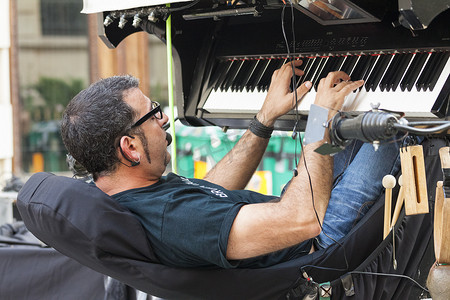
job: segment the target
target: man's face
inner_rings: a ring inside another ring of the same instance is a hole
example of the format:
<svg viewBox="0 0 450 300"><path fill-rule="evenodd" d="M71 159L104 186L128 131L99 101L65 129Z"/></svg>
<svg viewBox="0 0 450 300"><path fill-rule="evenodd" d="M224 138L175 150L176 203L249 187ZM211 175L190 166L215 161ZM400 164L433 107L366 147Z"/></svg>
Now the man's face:
<svg viewBox="0 0 450 300"><path fill-rule="evenodd" d="M168 143L166 139L167 134L162 126L168 122L168 117L162 112L162 119L158 119L155 115L151 117L140 125L139 126L142 133L137 135L139 141L138 146L141 148L137 150L141 153L141 164L148 165L148 169L151 173L151 175L157 175L161 176L164 173L165 169L171 158L170 154L167 150ZM125 101L136 111L138 112L138 119L139 119L148 113L152 108L152 101L142 93L140 89L136 88L128 91L124 96Z"/></svg>

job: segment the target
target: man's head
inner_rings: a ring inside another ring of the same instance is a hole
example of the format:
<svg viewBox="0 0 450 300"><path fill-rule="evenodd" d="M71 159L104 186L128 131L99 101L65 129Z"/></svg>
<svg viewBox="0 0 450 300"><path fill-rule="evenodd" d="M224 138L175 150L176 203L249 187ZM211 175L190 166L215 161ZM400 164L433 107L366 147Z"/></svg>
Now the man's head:
<svg viewBox="0 0 450 300"><path fill-rule="evenodd" d="M99 176L108 175L115 171L120 163L130 166L135 165L141 160L141 155L146 158L146 163L150 163L150 149L150 135L146 134L147 129L147 121L137 126L133 126L137 120L149 112L154 105L138 88L139 83L137 79L131 76L114 76L96 82L75 96L68 105L62 118L61 131L63 141L70 154L92 174L95 181ZM166 123L168 118L161 112L158 125ZM166 135L160 125L156 138ZM159 140L156 144L163 144ZM170 160L170 156L163 159ZM168 162L164 161L165 166Z"/></svg>

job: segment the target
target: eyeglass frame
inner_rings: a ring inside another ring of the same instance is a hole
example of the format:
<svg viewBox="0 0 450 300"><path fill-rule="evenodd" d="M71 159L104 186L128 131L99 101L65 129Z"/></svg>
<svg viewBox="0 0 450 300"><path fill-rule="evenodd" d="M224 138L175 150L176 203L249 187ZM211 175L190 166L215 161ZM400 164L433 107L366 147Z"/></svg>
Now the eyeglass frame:
<svg viewBox="0 0 450 300"><path fill-rule="evenodd" d="M156 101L151 101L151 104L153 108L146 114L135 122L131 127L132 129L141 125L146 121L153 116L155 116L156 119L162 119L163 117L163 115L160 104ZM159 112L159 118L157 115ZM153 105L156 104L156 106Z"/></svg>

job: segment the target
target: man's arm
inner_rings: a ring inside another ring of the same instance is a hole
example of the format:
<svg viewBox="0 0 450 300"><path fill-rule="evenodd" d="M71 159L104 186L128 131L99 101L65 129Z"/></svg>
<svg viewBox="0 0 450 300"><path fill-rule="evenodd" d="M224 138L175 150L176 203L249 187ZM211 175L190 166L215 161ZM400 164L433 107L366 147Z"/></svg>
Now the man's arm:
<svg viewBox="0 0 450 300"><path fill-rule="evenodd" d="M225 188L232 190L245 188L257 168L268 145L269 139L262 138L254 135L251 131L247 130L230 152L209 171L204 179L222 186ZM274 72L269 90L262 109L258 113L256 117L259 122L268 127L273 127L276 120L294 107L293 96L289 89L289 85L293 69L291 64L286 64L280 69ZM297 89L298 99L301 99L304 94L306 94L311 86L311 82L306 82ZM294 68L296 75L299 76L303 75L303 71L299 69ZM301 65L302 61L294 61L295 67Z"/></svg>
<svg viewBox="0 0 450 300"><path fill-rule="evenodd" d="M303 147L301 157L298 166L298 176L293 178L287 190L279 202L275 203L250 204L243 206L236 217L230 232L228 243L227 254L227 259L242 259L262 255L295 245L316 236L321 232L317 217L322 224L331 191L333 161L332 157L319 154L313 151L324 142L330 142L327 133L323 141L310 144ZM363 81L350 82L348 75L342 72L333 72L320 81L315 104L329 109L329 119L342 107L345 98L349 93L362 85ZM268 98L264 105L271 108L274 103L266 103L272 99ZM266 113L269 112L263 106L262 111ZM282 80L276 82L281 84Z"/></svg>
<svg viewBox="0 0 450 300"><path fill-rule="evenodd" d="M204 179L206 180L220 185L227 189L231 190L244 189L254 173L265 151L269 141L270 140L258 137L247 130L230 152L215 165L207 174Z"/></svg>

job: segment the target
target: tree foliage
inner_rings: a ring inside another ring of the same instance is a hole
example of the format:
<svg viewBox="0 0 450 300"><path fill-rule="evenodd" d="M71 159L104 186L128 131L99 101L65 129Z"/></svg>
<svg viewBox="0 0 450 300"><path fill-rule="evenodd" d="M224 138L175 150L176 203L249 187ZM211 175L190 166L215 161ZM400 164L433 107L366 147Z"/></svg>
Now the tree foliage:
<svg viewBox="0 0 450 300"><path fill-rule="evenodd" d="M37 83L33 87L41 96L45 102L46 106L54 107L60 104L65 107L68 103L77 93L81 91L84 87L82 80L78 79L71 79L67 81L57 78L41 77Z"/></svg>

